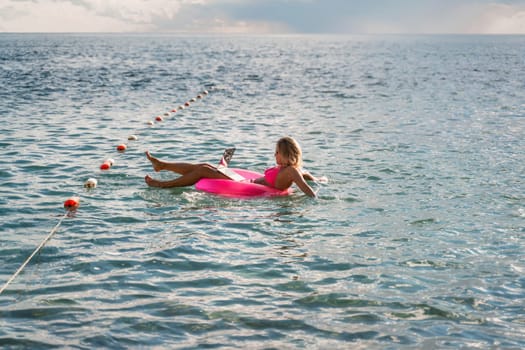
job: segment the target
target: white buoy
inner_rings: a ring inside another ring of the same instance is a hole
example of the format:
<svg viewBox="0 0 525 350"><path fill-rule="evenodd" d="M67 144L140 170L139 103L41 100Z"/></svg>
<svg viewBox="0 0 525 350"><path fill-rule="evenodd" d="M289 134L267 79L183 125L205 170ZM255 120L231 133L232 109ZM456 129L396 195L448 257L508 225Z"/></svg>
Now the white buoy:
<svg viewBox="0 0 525 350"><path fill-rule="evenodd" d="M129 135L128 138L128 140L133 141L137 141L138 139L139 138L135 135Z"/></svg>
<svg viewBox="0 0 525 350"><path fill-rule="evenodd" d="M97 179L93 178L89 178L84 184L84 187L87 188L96 188L98 183Z"/></svg>

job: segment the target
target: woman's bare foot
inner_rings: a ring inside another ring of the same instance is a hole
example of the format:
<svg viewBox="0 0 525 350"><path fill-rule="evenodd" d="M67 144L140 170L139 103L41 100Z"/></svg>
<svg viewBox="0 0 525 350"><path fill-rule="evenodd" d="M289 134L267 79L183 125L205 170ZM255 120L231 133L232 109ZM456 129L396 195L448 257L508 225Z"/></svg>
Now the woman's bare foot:
<svg viewBox="0 0 525 350"><path fill-rule="evenodd" d="M150 161L152 164L154 171L158 172L163 169L162 166L162 162L156 158L152 156L149 152L150 151L146 151L146 156ZM154 179L149 178L152 180Z"/></svg>
<svg viewBox="0 0 525 350"><path fill-rule="evenodd" d="M152 178L148 175L145 176L145 181L148 186L153 187L162 187L162 183L159 181Z"/></svg>

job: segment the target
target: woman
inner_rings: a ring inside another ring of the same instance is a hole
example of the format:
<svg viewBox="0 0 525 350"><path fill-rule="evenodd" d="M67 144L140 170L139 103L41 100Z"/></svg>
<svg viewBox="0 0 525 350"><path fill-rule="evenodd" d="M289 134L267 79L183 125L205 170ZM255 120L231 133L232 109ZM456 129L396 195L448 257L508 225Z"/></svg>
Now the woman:
<svg viewBox="0 0 525 350"><path fill-rule="evenodd" d="M296 140L290 137L283 137L277 141L275 152L274 154L277 165L266 170L263 177L251 181L255 183L264 185L281 190L287 189L294 183L307 195L311 197L316 197L316 194L310 186L306 183L305 179L316 181L317 179L307 172L302 170L302 152L300 147ZM202 178L223 179L232 179L218 168L206 163L193 164L191 163L171 163L162 161L154 157L147 151L146 156L150 161L155 171L167 170L181 174L181 176L173 180L164 181L156 180L147 175L144 179L149 186L166 188L173 187L181 187L193 185Z"/></svg>

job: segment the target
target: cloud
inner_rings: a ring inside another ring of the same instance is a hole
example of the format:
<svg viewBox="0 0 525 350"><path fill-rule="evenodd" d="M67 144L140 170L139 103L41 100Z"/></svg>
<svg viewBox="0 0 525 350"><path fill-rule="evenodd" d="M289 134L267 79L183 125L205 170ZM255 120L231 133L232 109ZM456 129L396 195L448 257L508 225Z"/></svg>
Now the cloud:
<svg viewBox="0 0 525 350"><path fill-rule="evenodd" d="M464 0L460 1L452 0L386 0L366 2L357 0L333 0L328 3L335 6L328 6L320 1L314 1L301 9L297 8L292 13L305 13L304 17L299 15L300 20L289 20L295 30L301 32L360 33L400 33L452 34L456 33L473 34L525 34L525 23L524 18L525 4L523 0L510 0L497 2L493 0ZM302 21L306 17L309 21Z"/></svg>
<svg viewBox="0 0 525 350"><path fill-rule="evenodd" d="M504 4L491 3L482 9L477 17L473 19L470 26L471 27L465 30L471 33L494 34L525 34L525 5L515 6Z"/></svg>
<svg viewBox="0 0 525 350"><path fill-rule="evenodd" d="M231 18L223 8L232 10L237 6L236 1L190 0L41 0L0 0L0 17L2 24L1 30L12 32L151 32L160 31L193 32L250 33L275 33L288 31L286 24L274 22L270 20L258 21L253 21L240 18Z"/></svg>
<svg viewBox="0 0 525 350"><path fill-rule="evenodd" d="M131 27L121 19L108 16L102 16L98 14L90 9L91 4L86 1L2 1L0 4L0 16L3 20L3 24L4 30L11 32L84 32L125 31Z"/></svg>
<svg viewBox="0 0 525 350"><path fill-rule="evenodd" d="M191 1L183 0L178 1L162 0L69 0L0 0L0 16L2 20L4 29L13 32L103 32L154 31L156 26L153 20L158 17L173 19L180 9L182 3L191 3Z"/></svg>
<svg viewBox="0 0 525 350"><path fill-rule="evenodd" d="M263 28L268 32L315 33L333 33L337 34L356 33L489 33L525 33L523 17L525 5L523 0L424 0L376 0L372 1L352 0L215 0L182 7L177 20L187 18L205 24L195 29L216 31L229 26L241 30L244 24L253 31ZM224 24L220 26L212 25L219 22Z"/></svg>
<svg viewBox="0 0 525 350"><path fill-rule="evenodd" d="M399 1L383 1L383 10L365 9L361 14L353 16L347 20L352 23L350 30L363 33L404 33L451 34L525 34L525 4L523 0L513 1L464 0L460 1L446 0L435 0L421 1L401 0Z"/></svg>
<svg viewBox="0 0 525 350"><path fill-rule="evenodd" d="M132 25L154 25L153 19L159 17L173 19L180 10L182 1L158 0L128 0L124 1L120 0L90 0L87 7L98 16L115 19L121 21L126 22ZM86 0L81 1L86 2Z"/></svg>
<svg viewBox="0 0 525 350"><path fill-rule="evenodd" d="M376 0L372 1L352 0L0 0L0 30L11 32L173 32L196 33L423 33L480 33L484 34L525 33L525 0L424 0Z"/></svg>
<svg viewBox="0 0 525 350"><path fill-rule="evenodd" d="M169 18L158 14L153 20L156 30L161 31L166 31L198 33L283 33L291 31L287 23L271 17L265 17L257 18L249 16L237 15L239 9L244 8L249 4L253 5L254 1L217 0L213 1L210 0L205 2L184 3L175 16Z"/></svg>

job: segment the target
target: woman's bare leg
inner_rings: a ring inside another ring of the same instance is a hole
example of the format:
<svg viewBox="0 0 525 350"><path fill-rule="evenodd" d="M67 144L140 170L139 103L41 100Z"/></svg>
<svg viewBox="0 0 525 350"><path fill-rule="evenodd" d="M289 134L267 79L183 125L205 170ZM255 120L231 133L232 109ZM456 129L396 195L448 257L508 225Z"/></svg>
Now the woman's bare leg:
<svg viewBox="0 0 525 350"><path fill-rule="evenodd" d="M206 164L199 164L177 163L169 163L174 167L178 166L174 164L184 164L184 166L189 165L188 169L190 168L194 169L183 174L178 179L164 181L158 180L151 178L148 174L145 178L145 181L149 186L154 187L170 188L171 187L182 187L189 186L194 184L202 178L229 179L227 176L221 173L214 167L210 165Z"/></svg>
<svg viewBox="0 0 525 350"><path fill-rule="evenodd" d="M162 161L153 156L146 150L146 156L152 164L154 171L158 172L162 170L172 171L183 175L193 171L198 167L203 164L196 164L180 162L175 162L173 163Z"/></svg>

